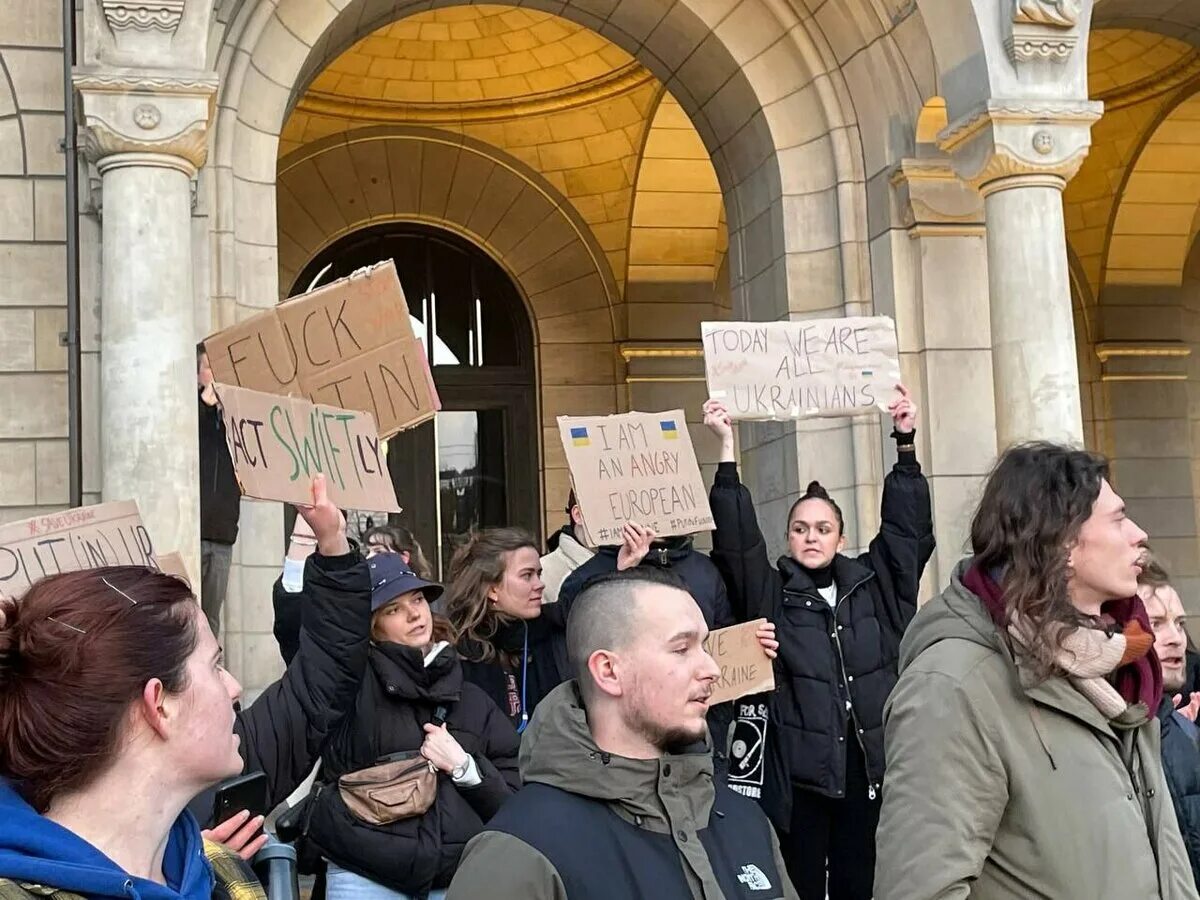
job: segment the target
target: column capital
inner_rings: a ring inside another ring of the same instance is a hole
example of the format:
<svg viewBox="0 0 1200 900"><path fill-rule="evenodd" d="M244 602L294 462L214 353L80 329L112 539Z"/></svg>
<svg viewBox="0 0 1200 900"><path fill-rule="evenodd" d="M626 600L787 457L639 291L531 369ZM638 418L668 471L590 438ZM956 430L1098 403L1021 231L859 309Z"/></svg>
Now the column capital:
<svg viewBox="0 0 1200 900"><path fill-rule="evenodd" d="M208 127L214 113L218 78L214 72L156 69L143 70L108 68L78 67L74 71L73 82L81 100L85 155L102 169L108 167L104 161L111 157L136 155L142 165L165 165L193 172L203 166L207 156Z"/></svg>
<svg viewBox="0 0 1200 900"><path fill-rule="evenodd" d="M999 190L1025 185L1049 186L1061 190L1078 171L1090 149L1092 124L1103 114L1103 104L1088 100L992 99L948 125L938 136L938 146L950 156L958 176L986 196Z"/></svg>
<svg viewBox="0 0 1200 900"><path fill-rule="evenodd" d="M944 158L907 158L901 161L891 176L896 215L914 238L926 235L983 235L985 223L984 205L979 194L959 178L949 160Z"/></svg>

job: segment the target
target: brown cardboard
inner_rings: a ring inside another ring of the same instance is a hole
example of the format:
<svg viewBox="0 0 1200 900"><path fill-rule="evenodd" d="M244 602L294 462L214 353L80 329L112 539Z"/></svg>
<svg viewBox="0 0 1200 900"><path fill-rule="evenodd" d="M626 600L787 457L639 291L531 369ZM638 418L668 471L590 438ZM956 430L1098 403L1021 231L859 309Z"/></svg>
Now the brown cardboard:
<svg viewBox="0 0 1200 900"><path fill-rule="evenodd" d="M714 522L682 409L658 413L632 412L613 416L559 417L558 424L573 484L581 508L588 542L592 545L621 544L623 524L632 521L652 529L661 537L713 530Z"/></svg>
<svg viewBox="0 0 1200 900"><path fill-rule="evenodd" d="M889 317L851 317L847 318L775 322L705 322L701 327L709 395L724 403L733 420L776 420L857 415L877 410L886 412L889 403L896 397L895 386L900 380L895 324Z"/></svg>
<svg viewBox="0 0 1200 900"><path fill-rule="evenodd" d="M717 704L749 695L774 690L775 685L772 661L768 658L759 641L755 632L768 621L764 618L711 632L704 644L706 650L721 669L721 675L716 684L709 704Z"/></svg>
<svg viewBox="0 0 1200 900"><path fill-rule="evenodd" d="M153 543L134 501L118 501L38 516L0 527L0 594L16 598L24 594L32 584L45 576L99 567L132 565L155 568Z"/></svg>
<svg viewBox="0 0 1200 900"><path fill-rule="evenodd" d="M209 337L204 340L215 381L271 394L304 396L314 403L371 412L384 439L433 418L440 406L423 345L413 334L408 307L393 264L390 260L283 303L274 308Z"/></svg>
<svg viewBox="0 0 1200 900"><path fill-rule="evenodd" d="M185 582L190 588L192 582L181 554L176 550L171 552L156 554L153 559L156 568L161 572L178 578Z"/></svg>
<svg viewBox="0 0 1200 900"><path fill-rule="evenodd" d="M370 413L312 404L300 397L286 397L220 384L215 385L236 476L244 495L259 499L304 504L312 503L311 482L316 473L326 473L329 498L340 508L400 512L375 423Z"/></svg>

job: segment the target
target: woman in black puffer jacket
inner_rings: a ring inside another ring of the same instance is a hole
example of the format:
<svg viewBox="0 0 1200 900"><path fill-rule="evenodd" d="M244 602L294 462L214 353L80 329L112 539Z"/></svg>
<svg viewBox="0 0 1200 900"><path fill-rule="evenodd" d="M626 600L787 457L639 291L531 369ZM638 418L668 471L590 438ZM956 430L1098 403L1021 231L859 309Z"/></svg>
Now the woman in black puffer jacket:
<svg viewBox="0 0 1200 900"><path fill-rule="evenodd" d="M373 620L369 664L354 709L332 733L326 745L306 831L307 849L327 861L327 898L438 898L449 884L466 843L477 834L520 784L517 768L518 736L509 721L482 690L464 681L462 664L448 640L448 625L433 615L428 604L443 592L441 586L419 579L397 554L383 553L371 558ZM425 814L378 827L360 820L349 810L338 789L339 776L374 766L382 757L418 750L438 771L436 800Z"/></svg>
<svg viewBox="0 0 1200 900"><path fill-rule="evenodd" d="M749 491L740 483L733 455L732 421L722 404L711 399L705 406L705 422L722 441L722 458L710 497L715 523L712 558L728 582L731 604L742 621L765 616L776 624L780 648L776 666L777 691L760 702L741 701L730 760L730 787L758 798L780 832L781 849L792 881L803 900L869 900L872 894L875 842L884 778L882 708L897 679L899 641L917 609L920 576L934 549L929 488L914 454L916 409L903 387L891 408L899 457L883 488L881 528L864 555L846 557L842 511L816 481L788 512L788 552L772 567Z"/></svg>

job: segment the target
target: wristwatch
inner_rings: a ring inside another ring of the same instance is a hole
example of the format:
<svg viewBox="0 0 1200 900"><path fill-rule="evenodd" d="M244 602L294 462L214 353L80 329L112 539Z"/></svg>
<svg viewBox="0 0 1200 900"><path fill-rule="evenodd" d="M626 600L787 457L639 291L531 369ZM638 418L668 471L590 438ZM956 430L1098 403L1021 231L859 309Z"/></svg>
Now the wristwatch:
<svg viewBox="0 0 1200 900"><path fill-rule="evenodd" d="M451 777L453 781L459 781L463 779L469 770L470 764L470 758L468 755L461 764L453 768L451 772Z"/></svg>

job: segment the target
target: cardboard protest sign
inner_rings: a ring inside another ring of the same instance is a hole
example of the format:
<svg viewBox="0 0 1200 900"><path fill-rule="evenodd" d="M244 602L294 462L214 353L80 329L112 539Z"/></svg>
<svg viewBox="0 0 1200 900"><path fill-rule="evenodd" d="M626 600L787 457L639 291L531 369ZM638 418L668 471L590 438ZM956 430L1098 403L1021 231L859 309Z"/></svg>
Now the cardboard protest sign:
<svg viewBox="0 0 1200 900"><path fill-rule="evenodd" d="M330 499L340 507L400 512L374 419L369 413L313 404L301 398L274 395L216 383L228 445L242 493L253 498L304 504L312 502L311 482L314 475L325 473Z"/></svg>
<svg viewBox="0 0 1200 900"><path fill-rule="evenodd" d="M129 565L156 568L153 545L149 533L141 521L136 502L119 501L38 516L0 527L0 594L16 598L24 594L33 583L46 576L100 567Z"/></svg>
<svg viewBox="0 0 1200 900"><path fill-rule="evenodd" d="M716 683L710 703L715 704L775 689L773 667L755 633L768 620L764 618L711 632L705 642L705 649L720 667L721 675Z"/></svg>
<svg viewBox="0 0 1200 900"><path fill-rule="evenodd" d="M852 317L848 318L761 323L745 322L707 322L701 324L709 396L723 402L734 420L780 420L824 416L858 415L876 409L886 412L900 377L894 320L887 317Z"/></svg>
<svg viewBox="0 0 1200 900"><path fill-rule="evenodd" d="M691 534L715 527L682 409L659 413L634 412L604 417L558 417L560 433L589 540L595 544L620 544L623 524L632 521L652 529L660 536Z"/></svg>
<svg viewBox="0 0 1200 900"><path fill-rule="evenodd" d="M181 554L177 550L166 553L156 554L153 558L154 565L160 572L182 579L190 588L191 580Z"/></svg>
<svg viewBox="0 0 1200 900"><path fill-rule="evenodd" d="M441 409L423 344L413 335L407 303L391 260L296 298L205 339L204 343L216 382L272 394L306 396L311 402L372 413L381 437L386 438L430 419Z"/></svg>

